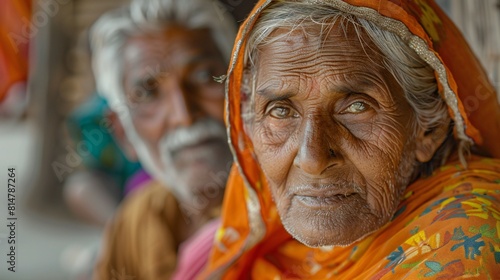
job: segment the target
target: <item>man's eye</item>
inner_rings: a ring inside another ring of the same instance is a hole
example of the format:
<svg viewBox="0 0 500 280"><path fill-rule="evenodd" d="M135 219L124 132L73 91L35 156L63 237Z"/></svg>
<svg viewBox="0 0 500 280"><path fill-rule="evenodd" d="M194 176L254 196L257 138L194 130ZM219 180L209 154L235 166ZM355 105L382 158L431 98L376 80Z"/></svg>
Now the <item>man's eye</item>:
<svg viewBox="0 0 500 280"><path fill-rule="evenodd" d="M155 88L149 89L141 87L137 87L137 88L133 90L131 94L129 96L130 101L138 104L148 102L153 100L157 95L157 89Z"/></svg>
<svg viewBox="0 0 500 280"><path fill-rule="evenodd" d="M280 119L288 118L293 117L297 117L297 113L291 109L290 108L282 107L275 107L271 109L269 113L272 117Z"/></svg>
<svg viewBox="0 0 500 280"><path fill-rule="evenodd" d="M345 111L344 109L344 113L361 113L367 110L368 109L368 105L366 103L359 101L352 103Z"/></svg>
<svg viewBox="0 0 500 280"><path fill-rule="evenodd" d="M143 81L141 86L146 90L149 91L153 91L157 89L159 85L159 83L157 79L152 77L150 78L148 78Z"/></svg>
<svg viewBox="0 0 500 280"><path fill-rule="evenodd" d="M199 70L193 73L191 77L192 81L199 84L203 84L208 83L213 81L213 77L212 72L210 69L201 69L203 70Z"/></svg>

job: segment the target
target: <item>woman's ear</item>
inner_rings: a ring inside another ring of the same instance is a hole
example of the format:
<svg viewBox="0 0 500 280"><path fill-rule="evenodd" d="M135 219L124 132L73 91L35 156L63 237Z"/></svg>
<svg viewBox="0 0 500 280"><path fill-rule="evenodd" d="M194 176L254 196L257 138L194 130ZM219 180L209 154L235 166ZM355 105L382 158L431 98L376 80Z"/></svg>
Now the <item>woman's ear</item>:
<svg viewBox="0 0 500 280"><path fill-rule="evenodd" d="M434 155L437 150L446 139L449 129L449 124L445 122L431 129L423 128L419 128L419 132L417 133L416 146L416 157L419 162L424 163L430 161Z"/></svg>
<svg viewBox="0 0 500 280"><path fill-rule="evenodd" d="M109 123L112 129L110 131L114 137L114 138L126 156L130 161L138 161L137 153L135 149L128 139L124 128L117 114L110 110L106 117L109 121Z"/></svg>

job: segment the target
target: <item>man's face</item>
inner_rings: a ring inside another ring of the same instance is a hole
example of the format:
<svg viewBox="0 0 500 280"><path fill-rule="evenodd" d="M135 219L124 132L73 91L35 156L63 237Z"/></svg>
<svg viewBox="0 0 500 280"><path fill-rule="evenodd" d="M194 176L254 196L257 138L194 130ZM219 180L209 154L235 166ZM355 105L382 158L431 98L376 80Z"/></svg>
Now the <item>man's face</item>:
<svg viewBox="0 0 500 280"><path fill-rule="evenodd" d="M226 69L221 55L208 30L203 29L195 30L172 25L161 32L131 37L126 43L124 51L124 87L134 127L137 133L147 147L155 165L164 173L167 186L196 199L201 196L220 203L228 167L232 159L227 143L223 119L224 90L222 84L214 82L213 77L223 75ZM207 202L193 202L188 203L202 204Z"/></svg>
<svg viewBox="0 0 500 280"><path fill-rule="evenodd" d="M349 245L386 224L394 214L400 201L402 193L413 175L416 160L414 152L415 142L411 126L413 114L401 88L391 74L383 67L382 57L367 37L362 38L367 45L362 46L352 26L341 28L334 26L330 32L321 32L319 27L295 30L281 40L275 41L260 48L256 69L255 117L248 127L257 158L267 179L282 222L289 233L304 244L314 247L328 245ZM289 33L289 30L277 30L271 36Z"/></svg>

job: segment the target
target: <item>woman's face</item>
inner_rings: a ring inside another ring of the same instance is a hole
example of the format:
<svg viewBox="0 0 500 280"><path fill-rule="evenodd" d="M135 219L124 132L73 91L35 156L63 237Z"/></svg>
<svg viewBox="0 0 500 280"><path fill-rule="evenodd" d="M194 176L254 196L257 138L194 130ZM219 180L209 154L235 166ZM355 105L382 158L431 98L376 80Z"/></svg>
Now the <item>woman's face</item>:
<svg viewBox="0 0 500 280"><path fill-rule="evenodd" d="M367 36L361 36L362 44L351 24L343 29L335 25L331 31L320 34L320 28L312 27L291 32L283 29L275 31L271 37L290 33L282 39L261 47L258 55L254 109L255 116L247 128L252 139L257 158L267 178L283 224L289 233L304 244L314 247L328 245L349 245L386 224L394 214L400 201L402 193L415 172L415 140L412 126L413 114L401 88L391 74L383 67L382 58Z"/></svg>

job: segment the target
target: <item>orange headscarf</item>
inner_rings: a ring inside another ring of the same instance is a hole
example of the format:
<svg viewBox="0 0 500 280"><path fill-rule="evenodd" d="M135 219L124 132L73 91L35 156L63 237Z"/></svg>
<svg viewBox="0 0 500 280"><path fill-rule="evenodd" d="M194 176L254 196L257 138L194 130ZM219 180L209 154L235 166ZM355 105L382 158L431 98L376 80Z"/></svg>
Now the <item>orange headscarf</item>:
<svg viewBox="0 0 500 280"><path fill-rule="evenodd" d="M3 100L10 87L17 82L23 81L27 81L28 65L28 48L31 35L34 30L30 30L31 18L31 1L18 1L0 0L0 90L0 102Z"/></svg>
<svg viewBox="0 0 500 280"><path fill-rule="evenodd" d="M240 106L240 94L244 51L249 34L259 15L273 0L260 0L241 27L234 48L227 79L226 119L232 148L237 162L228 181L223 209L222 225L217 234L210 262L201 278L241 279L250 277L254 279L332 278L339 279L378 279L391 276L395 279L421 277L489 276L500 276L500 187L500 160L470 157L466 171L459 163L453 161L437 170L429 179L421 179L409 186L393 220L377 232L348 247L315 249L307 247L292 238L283 228L266 181L255 159L250 141L243 128ZM321 3L376 23L382 28L397 34L408 44L434 69L441 95L448 105L450 115L455 121L455 137L472 143L483 152L495 158L500 158L500 110L495 91L479 63L458 30L433 0L304 0L312 5ZM460 227L465 219L468 228Z"/></svg>

